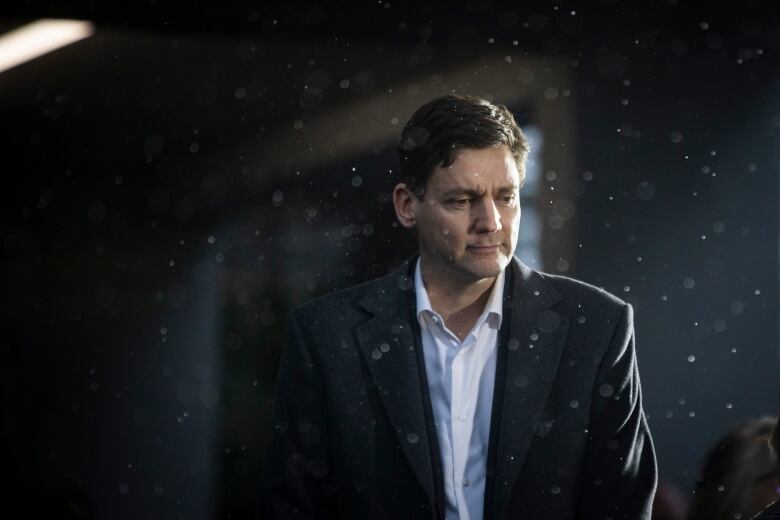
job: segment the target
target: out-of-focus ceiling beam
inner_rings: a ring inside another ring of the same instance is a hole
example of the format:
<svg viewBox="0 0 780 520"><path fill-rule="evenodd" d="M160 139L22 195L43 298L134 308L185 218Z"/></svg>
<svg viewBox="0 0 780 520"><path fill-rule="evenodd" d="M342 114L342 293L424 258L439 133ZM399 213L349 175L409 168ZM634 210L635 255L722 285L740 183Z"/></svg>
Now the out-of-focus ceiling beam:
<svg viewBox="0 0 780 520"><path fill-rule="evenodd" d="M94 34L94 27L90 22L86 21L58 19L43 19L25 25L0 36L0 73L63 47L84 39Z"/></svg>

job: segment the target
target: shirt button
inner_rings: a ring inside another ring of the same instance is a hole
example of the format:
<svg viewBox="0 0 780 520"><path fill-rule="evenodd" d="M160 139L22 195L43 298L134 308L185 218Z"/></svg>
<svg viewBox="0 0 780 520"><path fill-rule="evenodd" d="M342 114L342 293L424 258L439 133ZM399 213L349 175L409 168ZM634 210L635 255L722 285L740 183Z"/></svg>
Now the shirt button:
<svg viewBox="0 0 780 520"><path fill-rule="evenodd" d="M438 323L439 321L438 317L434 315L433 317L432 315L432 320L434 323Z"/></svg>
<svg viewBox="0 0 780 520"><path fill-rule="evenodd" d="M466 487L470 485L470 483L468 479L464 477L462 480L462 485Z"/></svg>

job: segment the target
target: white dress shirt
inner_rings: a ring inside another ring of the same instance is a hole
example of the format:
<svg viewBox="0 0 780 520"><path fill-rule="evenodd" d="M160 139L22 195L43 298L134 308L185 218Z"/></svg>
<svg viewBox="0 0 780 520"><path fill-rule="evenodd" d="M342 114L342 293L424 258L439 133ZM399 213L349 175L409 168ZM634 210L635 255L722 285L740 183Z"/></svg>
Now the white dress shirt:
<svg viewBox="0 0 780 520"><path fill-rule="evenodd" d="M446 327L441 316L433 310L423 282L419 259L415 271L417 318L420 325L424 358L438 440L440 448L446 499L446 520L482 520L483 514L486 468L496 364L496 349L498 334L502 319L502 301L505 276L503 270L497 277L484 310L463 342Z"/></svg>

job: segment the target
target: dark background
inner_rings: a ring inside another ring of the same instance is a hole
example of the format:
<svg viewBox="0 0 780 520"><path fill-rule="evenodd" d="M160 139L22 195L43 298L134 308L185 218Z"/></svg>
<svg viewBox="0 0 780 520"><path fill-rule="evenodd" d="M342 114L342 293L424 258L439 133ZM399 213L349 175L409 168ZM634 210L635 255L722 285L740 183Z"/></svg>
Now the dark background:
<svg viewBox="0 0 780 520"><path fill-rule="evenodd" d="M271 398L288 309L314 296L384 274L414 250L413 238L395 227L388 195L396 165L393 149L400 129L417 106L448 91L483 95L512 107L521 123L539 126L544 136L541 186L535 203L542 220L541 267L599 285L634 304L644 397L664 482L689 495L704 450L732 424L778 410L778 169L780 30L770 2L744 2L718 7L676 0L655 2L599 1L584 7L562 2L441 2L410 8L394 2L253 4L235 1L219 4L157 0L121 8L100 2L19 2L0 16L0 33L45 16L87 19L96 24L96 35L0 74L2 273L0 375L3 505L16 513L82 511L80 518L252 518Z"/></svg>

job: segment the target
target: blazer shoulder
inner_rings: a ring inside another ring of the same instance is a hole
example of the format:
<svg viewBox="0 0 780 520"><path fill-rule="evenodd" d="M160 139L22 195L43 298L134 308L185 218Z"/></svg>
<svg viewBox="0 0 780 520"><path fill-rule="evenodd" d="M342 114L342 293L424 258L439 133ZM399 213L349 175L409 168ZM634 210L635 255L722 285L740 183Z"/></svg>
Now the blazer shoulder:
<svg viewBox="0 0 780 520"><path fill-rule="evenodd" d="M606 304L617 307L624 307L628 304L624 300L600 287L591 284L574 278L558 275L540 272L539 274L545 279L561 294L562 298L570 297L591 299Z"/></svg>
<svg viewBox="0 0 780 520"><path fill-rule="evenodd" d="M291 314L300 325L314 325L331 329L349 328L364 320L369 314L357 304L367 295L380 292L386 277L382 277L323 295L308 301L294 309Z"/></svg>
<svg viewBox="0 0 780 520"><path fill-rule="evenodd" d="M561 298L558 304L560 308L579 314L584 312L603 316L610 320L617 319L625 312L632 314L631 305L613 294L597 286L569 277L545 273L539 273L558 293Z"/></svg>

